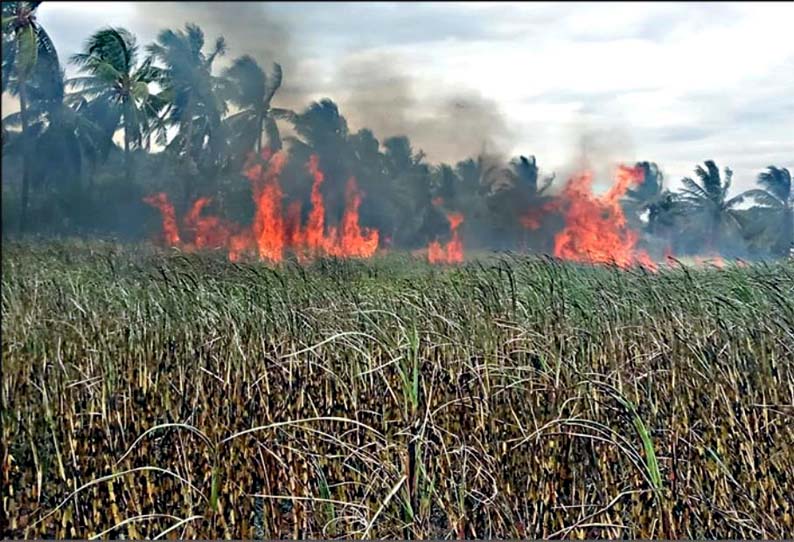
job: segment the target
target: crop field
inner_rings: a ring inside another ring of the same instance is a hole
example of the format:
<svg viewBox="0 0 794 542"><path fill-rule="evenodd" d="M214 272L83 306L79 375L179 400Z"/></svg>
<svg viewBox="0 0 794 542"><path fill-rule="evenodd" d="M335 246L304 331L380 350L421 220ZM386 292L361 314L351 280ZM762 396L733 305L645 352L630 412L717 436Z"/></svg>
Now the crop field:
<svg viewBox="0 0 794 542"><path fill-rule="evenodd" d="M305 265L229 262L225 256L92 241L6 242L2 254L3 537L50 538L559 538L783 538L794 533L794 266L791 262L714 266L677 265L654 272L572 264L550 258L499 254L454 266L435 266L398 252L367 260L318 260Z"/></svg>

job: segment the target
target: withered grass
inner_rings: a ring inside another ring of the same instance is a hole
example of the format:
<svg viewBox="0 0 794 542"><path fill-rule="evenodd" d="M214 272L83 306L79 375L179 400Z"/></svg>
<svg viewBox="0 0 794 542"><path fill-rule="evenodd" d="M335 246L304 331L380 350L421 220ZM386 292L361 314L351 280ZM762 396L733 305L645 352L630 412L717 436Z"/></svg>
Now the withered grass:
<svg viewBox="0 0 794 542"><path fill-rule="evenodd" d="M191 255L109 243L77 242L4 243L2 258L2 353L4 537L55 538L601 538L783 538L794 533L794 267L786 262L699 269L683 267L652 273L573 265L539 257L501 255L456 267L435 268L398 254L367 261L318 261L304 268L290 262L273 269L259 263L233 264L216 255Z"/></svg>

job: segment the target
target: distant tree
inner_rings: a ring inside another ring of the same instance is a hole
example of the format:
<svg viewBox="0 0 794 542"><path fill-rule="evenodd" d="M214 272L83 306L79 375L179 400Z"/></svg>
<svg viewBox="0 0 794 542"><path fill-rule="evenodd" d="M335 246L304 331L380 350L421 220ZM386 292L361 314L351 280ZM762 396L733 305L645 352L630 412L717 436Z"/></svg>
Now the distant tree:
<svg viewBox="0 0 794 542"><path fill-rule="evenodd" d="M684 187L681 191L681 199L686 207L690 227L694 227L703 230L707 250L716 250L720 241L728 234L740 232L741 224L734 209L746 198L745 192L732 198L727 197L731 184L732 172L729 168L725 168L723 181L718 168L713 161L709 160L705 162L706 169L698 165L695 169L699 183L688 177L681 179Z"/></svg>
<svg viewBox="0 0 794 542"><path fill-rule="evenodd" d="M441 198L448 204L453 203L457 198L460 181L455 171L450 165L442 163L432 169L432 180L434 196Z"/></svg>
<svg viewBox="0 0 794 542"><path fill-rule="evenodd" d="M679 200L676 194L664 188L664 177L662 172L655 162L636 162L635 167L642 171L642 180L638 186L628 189L622 203L627 216L630 222L636 228L641 228L655 235L670 233L680 210ZM641 216L647 212L646 222L642 221Z"/></svg>
<svg viewBox="0 0 794 542"><path fill-rule="evenodd" d="M458 162L455 167L455 172L460 180L463 193L470 194L484 195L486 191L486 187L483 181L484 169L483 159L480 155L476 160L471 158Z"/></svg>
<svg viewBox="0 0 794 542"><path fill-rule="evenodd" d="M167 146L168 150L180 158L184 164L184 201L186 205L193 196L194 181L198 176L200 167L207 176L217 171L226 152L227 138L222 119L228 108L222 96L226 83L223 78L212 75L212 65L216 59L227 51L224 37L219 37L209 53L203 52L205 41L203 30L193 24L187 24L184 30L163 30L158 34L157 41L147 47L147 51L164 65L158 81L162 89L162 96L166 101L166 119L169 124L178 128L178 132Z"/></svg>
<svg viewBox="0 0 794 542"><path fill-rule="evenodd" d="M789 254L794 244L794 187L789 169L768 166L767 171L760 173L756 182L764 188L746 191L745 195L749 196L769 210L769 216L771 220L769 226L776 231L776 240L773 249L775 253L785 256Z"/></svg>
<svg viewBox="0 0 794 542"><path fill-rule="evenodd" d="M133 182L133 169L131 150L133 146L142 147L152 132L156 131L161 141L165 140L165 128L159 117L165 105L163 98L150 92L150 85L161 77L159 69L153 66L151 57L138 62L138 48L135 37L125 28L107 28L95 32L87 41L83 52L73 55L71 60L85 75L71 79L69 83L79 91L80 96L89 102L96 102L93 107L83 104L87 111L97 112L102 109L104 123L113 127L110 138L118 127L123 130L124 148L125 181L128 185Z"/></svg>
<svg viewBox="0 0 794 542"><path fill-rule="evenodd" d="M391 232L396 221L397 209L392 185L385 174L384 157L380 150L380 143L370 129L362 129L348 137L348 142L350 149L350 169L357 179L359 184L365 195L365 202L361 208L361 215L362 223L368 226L376 227L383 232Z"/></svg>
<svg viewBox="0 0 794 542"><path fill-rule="evenodd" d="M263 135L266 135L269 148L274 151L281 150L282 143L277 125L275 120L279 118L293 119L294 115L292 111L271 107L271 102L282 81L282 68L276 62L269 77L255 60L247 54L236 59L230 67L225 70L225 77L229 80L228 95L231 102L241 110L226 119L232 129L231 136L241 142L241 147L246 150L255 149L258 154L263 147Z"/></svg>
<svg viewBox="0 0 794 542"><path fill-rule="evenodd" d="M2 92L8 90L20 100L21 138L23 165L19 231L25 231L27 227L27 214L29 205L33 142L30 136L30 120L28 116L29 100L28 90L32 79L38 76L46 77L59 66L56 50L46 31L36 21L36 10L42 2L2 2L2 13L3 50L2 55Z"/></svg>
<svg viewBox="0 0 794 542"><path fill-rule="evenodd" d="M417 247L425 244L435 236L441 227L446 227L447 222L441 210L433 204L432 184L430 167L424 162L425 154L420 150L415 152L408 137L404 136L393 136L383 141L384 154L384 167L385 173L391 184L398 213L394 232L395 242L401 246Z"/></svg>
<svg viewBox="0 0 794 542"><path fill-rule="evenodd" d="M36 180L43 184L54 184L63 181L81 183L85 159L92 161L97 153L100 130L84 113L81 107L69 107L65 92L64 73L59 67L49 72L49 77L38 77L28 85L31 99L27 112L29 136L34 154L38 157L32 167ZM5 126L16 127L21 126L21 113L14 113L2 119ZM20 139L16 139L8 151L15 152L14 143L21 143Z"/></svg>
<svg viewBox="0 0 794 542"><path fill-rule="evenodd" d="M539 169L535 157L520 156L510 161L508 168L491 169L486 172L486 182L489 188L487 195L487 205L490 211L495 237L500 243L499 248L510 248L520 241L524 242L529 236L527 229L521 222L520 217L533 213L538 215L543 212L542 207L549 199L545 194L555 179L553 174L543 179L542 184L539 183Z"/></svg>
<svg viewBox="0 0 794 542"><path fill-rule="evenodd" d="M648 210L664 193L664 177L662 171L658 168L657 163L647 162L637 162L634 166L642 172L642 179L639 184L635 187L627 189L624 201L624 207L635 214L639 214Z"/></svg>

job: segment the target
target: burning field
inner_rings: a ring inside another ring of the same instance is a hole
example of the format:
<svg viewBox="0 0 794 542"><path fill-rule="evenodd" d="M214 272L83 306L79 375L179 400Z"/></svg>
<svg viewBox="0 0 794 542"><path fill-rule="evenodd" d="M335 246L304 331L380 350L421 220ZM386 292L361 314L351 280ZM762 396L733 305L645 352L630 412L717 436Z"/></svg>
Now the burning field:
<svg viewBox="0 0 794 542"><path fill-rule="evenodd" d="M311 206L306 221L302 221L301 201L286 202L279 180L288 157L284 151L273 153L265 147L260 156L250 155L243 174L250 181L255 213L252 224L245 226L203 213L203 208L212 201L206 197L197 198L181 221L177 220L174 208L165 192L146 196L143 200L160 211L162 224L158 242L169 247L177 247L189 252L212 249L225 251L230 261L257 259L271 263L281 263L288 252L301 263L324 257L367 259L386 249L379 244L379 230L360 226L359 211L364 196L358 187L355 177L349 177L346 184L344 213L339 224L328 224L322 187L325 179L317 155L312 155L305 167L313 179L310 197ZM539 208L529 209L515 220L529 231L539 231L546 219L557 214L563 218L564 227L553 236L553 255L561 259L584 263L614 265L624 268L641 266L652 271L658 270L658 265L645 249L639 248L640 235L628 226L621 201L629 188L641 185L644 180L642 169L636 167L619 166L613 186L601 197L592 192L592 173L585 171L571 178L560 193ZM432 240L424 251L413 251L434 264L454 264L464 262L465 252L460 226L466 221L461 211L445 210L449 230L447 242ZM444 208L443 197L432 199L433 207ZM667 250L664 259L669 260L673 254Z"/></svg>
<svg viewBox="0 0 794 542"><path fill-rule="evenodd" d="M254 223L244 227L205 213L206 200L199 200L180 218L162 195L148 199L162 210L165 242L184 250L166 251L96 242L7 243L3 251L3 485L4 537L21 538L359 538L781 538L794 531L793 479L794 270L789 262L697 267L679 262L653 272L614 208L615 196L634 176L628 169L605 197L591 197L586 176L576 177L553 203L567 219L554 244L567 260L510 254L463 263L459 231L467 222L453 211L446 212L451 237L434 242L421 258L379 247L380 234L361 226L356 215L364 195L349 181L341 222L330 224L319 189L324 177L313 160L306 164L314 182L306 215L280 197L278 154L266 166L247 169L257 203ZM581 265L610 259L625 267ZM217 247L222 253L190 254L200 247ZM588 214L604 220L594 226L577 218Z"/></svg>
<svg viewBox="0 0 794 542"><path fill-rule="evenodd" d="M256 2L126 3L96 12L87 3L3 2L2 91L2 153L2 539L363 539L781 539L794 534L794 201L789 133L791 42L784 16L753 9L648 4L604 11L597 7L408 5L341 3L335 6ZM113 23L78 36L97 16Z"/></svg>

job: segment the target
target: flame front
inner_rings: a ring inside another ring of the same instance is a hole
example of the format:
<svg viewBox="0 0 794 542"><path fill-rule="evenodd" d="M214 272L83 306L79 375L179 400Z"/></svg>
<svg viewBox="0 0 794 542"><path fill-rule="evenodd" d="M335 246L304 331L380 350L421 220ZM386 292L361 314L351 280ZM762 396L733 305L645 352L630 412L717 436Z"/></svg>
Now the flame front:
<svg viewBox="0 0 794 542"><path fill-rule="evenodd" d="M554 243L554 253L558 258L589 263L614 264L624 268L639 264L655 270L656 265L645 251L636 249L638 235L626 226L626 219L619 202L629 187L642 181L642 171L636 168L621 166L618 170L616 182L604 196L598 197L591 193L592 174L587 170L569 180L557 205L562 210L566 226L556 235Z"/></svg>
<svg viewBox="0 0 794 542"><path fill-rule="evenodd" d="M350 257L369 258L378 250L379 234L378 229L362 228L359 223L359 210L363 197L353 176L348 180L346 191L346 205L340 227L332 226L325 233L325 203L320 189L324 179L317 156L312 155L307 166L313 178L311 197L312 208L305 229L301 224L301 205L299 201L290 202L285 213L283 207L283 193L278 180L286 163L286 155L282 152L273 153L266 147L260 156L267 164L255 162L255 155L250 156L243 173L250 181L256 209L253 222L248 229L226 222L215 216L201 216L203 210L211 202L210 198L201 198L195 201L184 219L185 230L192 233L192 242L182 244L173 206L163 192L147 197L143 200L161 211L164 242L170 246L180 246L187 250L207 248L227 248L229 260L238 261L243 254L254 253L262 260L277 262L283 261L286 250L292 250L300 261L317 256L325 255L345 258Z"/></svg>
<svg viewBox="0 0 794 542"><path fill-rule="evenodd" d="M161 192L145 197L143 201L157 208L161 212L162 226L162 233L165 243L169 246L176 246L180 244L180 238L176 220L174 207L168 199L167 195Z"/></svg>
<svg viewBox="0 0 794 542"><path fill-rule="evenodd" d="M429 262L434 264L443 263L461 263L464 259L464 253L463 244L459 234L458 228L463 222L464 218L463 214L456 212L451 212L446 215L450 225L451 239L446 245L441 245L437 240L432 242L428 245L427 256Z"/></svg>
<svg viewBox="0 0 794 542"><path fill-rule="evenodd" d="M319 168L319 161L317 155L311 155L308 168L313 178L313 182L311 192L311 201L312 207L309 217L305 235L305 244L308 251L315 253L321 250L324 245L324 225L325 213L324 200L320 190L321 185L324 181L324 174Z"/></svg>
<svg viewBox="0 0 794 542"><path fill-rule="evenodd" d="M305 225L300 201L285 203L279 179L288 159L283 151L273 153L266 147L259 157L252 154L244 168L244 175L250 180L255 209L252 225L245 227L211 216L201 215L212 200L203 197L194 202L182 223L189 242L185 242L179 230L173 206L163 192L146 197L144 201L160 210L162 221L162 237L167 245L181 247L187 250L210 248L226 248L230 260L236 261L247 254L272 262L281 262L289 250L301 262L320 256L331 256L345 258L370 258L379 248L380 235L377 229L360 226L359 211L363 197L353 176L347 180L345 207L341 221L336 225L326 225L326 207L321 188L326 180L316 155L311 155L306 167L312 178L309 213ZM628 227L620 201L630 187L642 181L642 169L620 166L614 185L602 196L595 196L591 191L592 173L586 171L570 179L561 194L542 205L537 205L516 220L527 230L538 230L546 217L554 213L562 216L565 226L554 236L554 255L562 259L599 264L614 264L624 268L640 264L651 270L658 268L645 251L637 247L639 235ZM451 237L445 245L436 239L427 246L426 256L430 263L459 263L465 260L460 228L465 216L458 212L446 212ZM444 206L444 199L437 197L432 200L434 206Z"/></svg>
<svg viewBox="0 0 794 542"><path fill-rule="evenodd" d="M359 209L362 199L361 193L359 192L355 178L350 177L346 187L346 206L340 229L332 226L329 230L329 234L324 241L325 252L329 255L340 257L352 257L367 258L373 255L378 248L379 234L378 230L373 229L361 228L359 224Z"/></svg>

